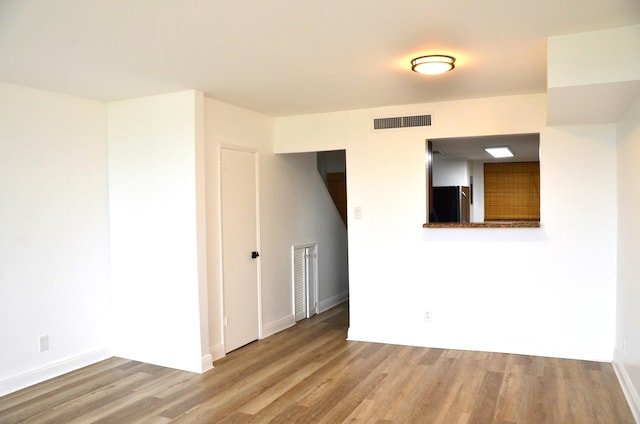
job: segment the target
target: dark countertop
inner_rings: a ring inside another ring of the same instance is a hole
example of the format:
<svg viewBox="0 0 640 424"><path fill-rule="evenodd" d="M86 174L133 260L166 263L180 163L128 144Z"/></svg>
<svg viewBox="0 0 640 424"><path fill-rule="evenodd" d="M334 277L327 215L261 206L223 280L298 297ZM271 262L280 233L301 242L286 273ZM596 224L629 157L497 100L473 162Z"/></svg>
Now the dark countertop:
<svg viewBox="0 0 640 424"><path fill-rule="evenodd" d="M501 222L497 221L495 222L473 223L442 222L428 223L423 224L423 228L540 228L540 221L515 221Z"/></svg>

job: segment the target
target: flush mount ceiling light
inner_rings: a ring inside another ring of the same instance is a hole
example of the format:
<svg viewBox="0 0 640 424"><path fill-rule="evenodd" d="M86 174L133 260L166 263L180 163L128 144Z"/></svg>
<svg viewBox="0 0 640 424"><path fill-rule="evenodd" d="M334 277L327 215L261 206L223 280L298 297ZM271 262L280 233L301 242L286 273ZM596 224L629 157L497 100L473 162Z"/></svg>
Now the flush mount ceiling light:
<svg viewBox="0 0 640 424"><path fill-rule="evenodd" d="M492 147L484 148L485 151L495 158L504 158L513 157L514 155L509 146L501 146L499 147Z"/></svg>
<svg viewBox="0 0 640 424"><path fill-rule="evenodd" d="M433 75L447 72L455 68L455 58L447 55L429 55L416 58L411 61L411 69L416 72L423 74Z"/></svg>

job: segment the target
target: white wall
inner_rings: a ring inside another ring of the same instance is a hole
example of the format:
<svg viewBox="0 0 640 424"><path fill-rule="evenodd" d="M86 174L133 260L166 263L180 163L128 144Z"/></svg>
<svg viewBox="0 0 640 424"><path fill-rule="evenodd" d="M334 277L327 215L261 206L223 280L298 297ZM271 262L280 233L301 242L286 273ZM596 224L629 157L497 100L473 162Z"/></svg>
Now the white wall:
<svg viewBox="0 0 640 424"><path fill-rule="evenodd" d="M635 102L618 123L618 281L617 294L617 323L615 365L637 420L640 421L640 291L638 263L640 256L640 222L638 222L638 212L640 208L640 137L640 97Z"/></svg>
<svg viewBox="0 0 640 424"><path fill-rule="evenodd" d="M112 103L108 104L10 85L0 84L0 165L2 201L0 235L0 326L3 339L0 366L1 395L114 355L199 372L210 367L209 347L221 346L219 239L219 208L217 192L217 153L221 142L258 149L260 156L264 336L292 324L291 245L318 241L320 254L319 275L321 308L331 307L348 296L346 231L315 168L315 154L273 155L273 119L208 99L205 113L203 94L192 91ZM38 337L49 334L51 346L48 352L38 353ZM210 276L211 293L207 290L207 270ZM205 156L205 122L208 137ZM205 206L205 163L207 181Z"/></svg>
<svg viewBox="0 0 640 424"><path fill-rule="evenodd" d="M266 116L231 106L213 99L205 98L205 139L206 186L207 246L209 322L209 349L214 360L225 355L223 331L223 310L221 256L221 221L220 190L220 152L221 146L228 146L256 151L262 146L267 146L271 144L273 128L272 119Z"/></svg>
<svg viewBox="0 0 640 424"><path fill-rule="evenodd" d="M114 297L114 353L118 356L155 364L202 373L211 367L211 358L208 352L206 290L204 188L204 99L201 92L187 91L178 93L110 103L108 107L109 119L109 173L112 281Z"/></svg>
<svg viewBox="0 0 640 424"><path fill-rule="evenodd" d="M640 93L640 25L629 26L590 32L549 37L547 45L547 104L548 122L552 125L608 123L616 121Z"/></svg>
<svg viewBox="0 0 640 424"><path fill-rule="evenodd" d="M99 102L0 83L0 383L0 395L4 394L110 356L110 309L107 168L107 126L105 105ZM50 350L40 353L38 340L43 334L50 337Z"/></svg>
<svg viewBox="0 0 640 424"><path fill-rule="evenodd" d="M294 324L291 259L291 247L297 244L317 242L319 253L319 299L321 306L330 307L346 299L348 288L347 275L346 230L317 171L315 153L299 155L274 155L273 150L274 119L270 117L207 98L205 102L206 137L207 227L209 282L209 325L210 351L215 359L224 355L222 324L222 290L220 258L219 152L221 146L245 148L259 153L260 237L260 260L261 268L263 337Z"/></svg>
<svg viewBox="0 0 640 424"><path fill-rule="evenodd" d="M640 25L630 26L583 33L565 35L550 37L548 41L548 87L558 87L600 84L640 80L640 69L637 65L640 61Z"/></svg>
<svg viewBox="0 0 640 424"><path fill-rule="evenodd" d="M265 308L265 323L276 322L282 318L286 310L289 323L294 319L291 246L318 242L318 300L320 312L328 309L347 299L349 290L347 261L348 257L346 228L317 170L315 153L307 154L277 155L270 154L263 157L261 164L261 176L264 182L261 189L262 235L262 249L264 253L273 255L273 261L263 260L263 284L271 282L272 288L263 292L263 298L267 305L272 305L273 309ZM273 329L283 329L276 325ZM274 332L270 328L267 333ZM287 292L288 297L283 296Z"/></svg>
<svg viewBox="0 0 640 424"><path fill-rule="evenodd" d="M349 338L357 340L601 360L612 360L615 320L616 237L615 148L615 127L611 125L553 128L546 126L545 94L470 100L276 118L276 152L295 152L345 148L347 153L349 216L350 323ZM541 133L541 229L422 229L426 216L426 197L424 140L429 138L522 133ZM415 113L424 110L432 111L437 123L434 127L372 132L370 117ZM356 205L362 208L362 220L354 220L352 211ZM423 322L424 310L432 311L433 323Z"/></svg>

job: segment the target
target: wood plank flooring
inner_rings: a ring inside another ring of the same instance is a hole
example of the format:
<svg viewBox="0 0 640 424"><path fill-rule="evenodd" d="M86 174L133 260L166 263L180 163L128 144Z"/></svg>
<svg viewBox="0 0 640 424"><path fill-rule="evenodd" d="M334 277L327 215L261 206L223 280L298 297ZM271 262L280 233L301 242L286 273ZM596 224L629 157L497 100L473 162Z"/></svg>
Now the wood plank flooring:
<svg viewBox="0 0 640 424"><path fill-rule="evenodd" d="M0 423L302 423L364 423L523 424L527 423L632 424L634 420L610 364L516 355L422 348L346 341L347 305L343 304L321 315L302 322L290 329L235 351L216 363L213 371L200 375L117 358L113 358L0 398Z"/></svg>

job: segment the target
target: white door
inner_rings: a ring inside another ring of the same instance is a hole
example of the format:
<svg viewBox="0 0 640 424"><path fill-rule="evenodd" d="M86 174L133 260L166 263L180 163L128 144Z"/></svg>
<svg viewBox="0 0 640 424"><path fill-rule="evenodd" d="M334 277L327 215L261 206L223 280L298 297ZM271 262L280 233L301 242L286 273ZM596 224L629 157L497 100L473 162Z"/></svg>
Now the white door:
<svg viewBox="0 0 640 424"><path fill-rule="evenodd" d="M310 245L306 246L294 246L293 252L294 284L294 302L295 322L299 321L305 318L309 318L317 313L317 289L316 266L317 262L316 245Z"/></svg>
<svg viewBox="0 0 640 424"><path fill-rule="evenodd" d="M295 322L299 321L307 317L307 300L306 287L307 283L306 278L306 247L294 247L293 253L294 271L294 284Z"/></svg>
<svg viewBox="0 0 640 424"><path fill-rule="evenodd" d="M222 148L221 153L221 194L222 216L222 248L225 352L230 352L259 338L259 299L258 280L259 260L256 256L257 248L257 206L256 157L255 153Z"/></svg>

